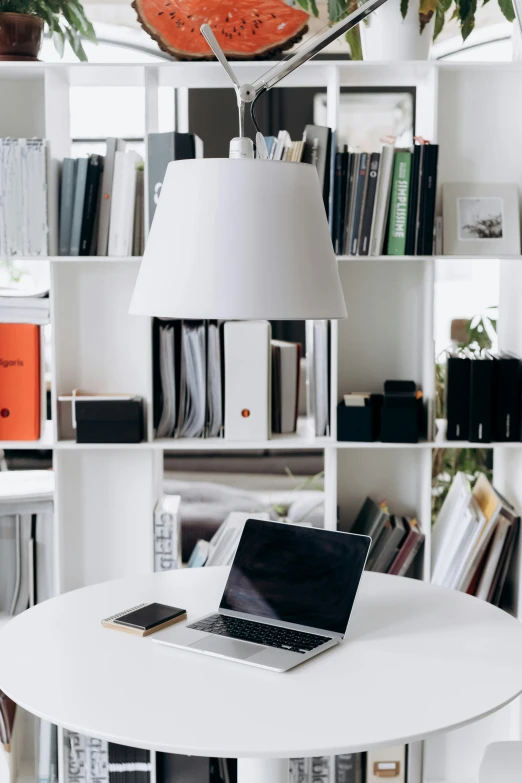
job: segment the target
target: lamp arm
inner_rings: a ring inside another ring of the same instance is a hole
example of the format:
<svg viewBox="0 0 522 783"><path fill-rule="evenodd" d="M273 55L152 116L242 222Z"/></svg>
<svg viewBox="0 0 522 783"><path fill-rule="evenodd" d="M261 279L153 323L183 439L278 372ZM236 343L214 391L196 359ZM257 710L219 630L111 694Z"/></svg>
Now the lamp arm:
<svg viewBox="0 0 522 783"><path fill-rule="evenodd" d="M256 97L262 91L270 89L304 63L311 59L341 35L357 25L383 4L387 0L370 0L321 34L313 37L308 43L299 48L297 52L289 59L281 62L261 77L254 81L251 86Z"/></svg>

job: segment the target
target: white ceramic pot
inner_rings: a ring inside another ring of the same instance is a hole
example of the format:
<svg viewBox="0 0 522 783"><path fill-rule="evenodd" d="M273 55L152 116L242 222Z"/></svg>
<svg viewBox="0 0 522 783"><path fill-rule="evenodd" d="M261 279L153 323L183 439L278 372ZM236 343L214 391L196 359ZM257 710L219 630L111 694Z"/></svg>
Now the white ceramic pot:
<svg viewBox="0 0 522 783"><path fill-rule="evenodd" d="M419 0L409 0L409 9L404 20L400 10L400 0L388 0L370 16L367 23L360 24L363 60L380 61L427 60L433 35L434 19L426 26L421 34L419 30Z"/></svg>

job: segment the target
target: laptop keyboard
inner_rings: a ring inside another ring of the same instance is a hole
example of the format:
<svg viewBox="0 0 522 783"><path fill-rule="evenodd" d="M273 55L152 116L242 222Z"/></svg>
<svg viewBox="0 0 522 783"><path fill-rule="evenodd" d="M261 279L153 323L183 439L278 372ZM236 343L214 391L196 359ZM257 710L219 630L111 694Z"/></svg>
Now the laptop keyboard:
<svg viewBox="0 0 522 783"><path fill-rule="evenodd" d="M227 637L304 654L331 640L331 638L279 627L271 625L216 614L187 626L189 628Z"/></svg>

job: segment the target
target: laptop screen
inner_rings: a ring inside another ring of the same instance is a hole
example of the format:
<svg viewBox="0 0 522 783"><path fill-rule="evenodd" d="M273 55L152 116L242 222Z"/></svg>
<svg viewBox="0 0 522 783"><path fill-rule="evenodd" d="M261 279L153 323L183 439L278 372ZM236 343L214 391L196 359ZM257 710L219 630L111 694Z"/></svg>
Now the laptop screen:
<svg viewBox="0 0 522 783"><path fill-rule="evenodd" d="M219 608L241 612L344 634L346 629L371 541L369 537L293 525L249 519L246 523Z"/></svg>

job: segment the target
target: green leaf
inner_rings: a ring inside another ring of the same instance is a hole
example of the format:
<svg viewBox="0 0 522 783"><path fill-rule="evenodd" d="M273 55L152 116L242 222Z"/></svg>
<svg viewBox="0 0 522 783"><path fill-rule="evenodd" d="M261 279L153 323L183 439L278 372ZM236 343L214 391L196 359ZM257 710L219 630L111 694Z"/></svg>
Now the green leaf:
<svg viewBox="0 0 522 783"><path fill-rule="evenodd" d="M360 30L359 26L354 27L346 33L346 40L350 46L351 56L353 60L363 60L361 41L360 34Z"/></svg>
<svg viewBox="0 0 522 783"><path fill-rule="evenodd" d="M419 9L419 15L420 33L422 34L426 26L430 21L436 11L438 4L438 0L420 0Z"/></svg>
<svg viewBox="0 0 522 783"><path fill-rule="evenodd" d="M438 4L442 5L443 11L445 12L449 11L450 8L452 3L452 0L440 0L440 3Z"/></svg>
<svg viewBox="0 0 522 783"><path fill-rule="evenodd" d="M63 57L65 46L65 36L62 30L58 28L53 31L52 35L52 39L56 50L61 58Z"/></svg>
<svg viewBox="0 0 522 783"><path fill-rule="evenodd" d="M317 8L316 0L310 0L311 9L314 16L315 17L317 18L319 15L318 6Z"/></svg>
<svg viewBox="0 0 522 783"><path fill-rule="evenodd" d="M328 14L330 23L336 22L341 18L347 13L347 4L346 0L328 0Z"/></svg>
<svg viewBox="0 0 522 783"><path fill-rule="evenodd" d="M309 12L309 5L308 0L297 0L298 4L306 11Z"/></svg>
<svg viewBox="0 0 522 783"><path fill-rule="evenodd" d="M445 11L442 2L439 2L435 14L435 20L433 40L435 40L442 30L444 26L445 18Z"/></svg>
<svg viewBox="0 0 522 783"><path fill-rule="evenodd" d="M405 19L407 15L409 3L409 0L401 0L400 5L401 14L403 19Z"/></svg>
<svg viewBox="0 0 522 783"><path fill-rule="evenodd" d="M498 0L500 9L505 17L509 22L513 22L516 18L512 2L512 0Z"/></svg>

